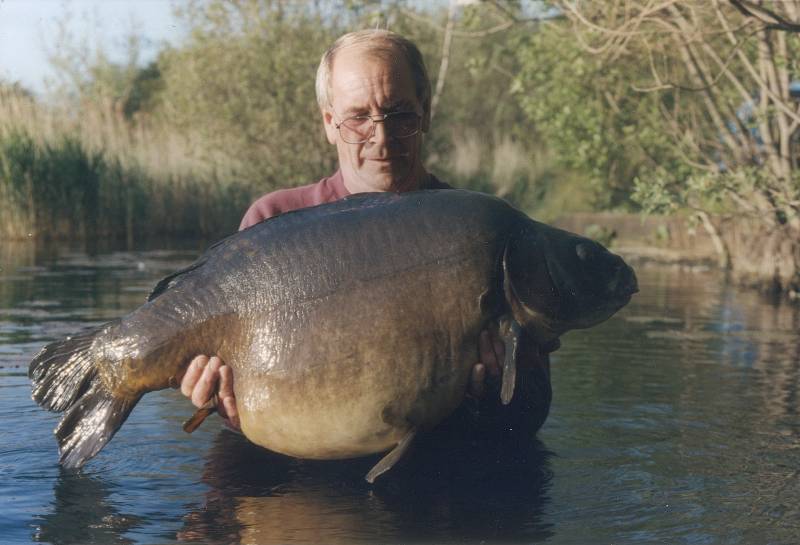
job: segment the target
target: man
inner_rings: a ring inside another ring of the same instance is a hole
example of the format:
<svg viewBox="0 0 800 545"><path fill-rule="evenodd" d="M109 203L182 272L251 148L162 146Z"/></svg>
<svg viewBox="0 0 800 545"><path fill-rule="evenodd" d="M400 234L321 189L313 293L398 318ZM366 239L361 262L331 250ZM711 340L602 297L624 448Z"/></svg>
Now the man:
<svg viewBox="0 0 800 545"><path fill-rule="evenodd" d="M240 225L241 230L269 217L292 210L334 201L355 193L381 191L402 192L423 189L443 189L450 188L425 170L421 158L423 134L429 129L430 119L431 87L420 52L413 43L394 33L382 30L367 30L347 34L339 38L324 54L317 72L316 91L328 142L336 146L340 169L333 175L307 186L273 192L258 199L247 211ZM234 428L239 425L233 389L232 371L219 358L202 355L194 358L181 381L181 390L199 408L216 393L218 411ZM495 332L485 331L480 335L479 350L480 362L473 367L470 388L473 404L491 405L497 400L483 400L488 374L489 382L497 382L504 349ZM522 378L521 388L524 392L531 381L539 384L538 390L528 397L527 405L534 404L542 422L549 406L549 369L547 361L532 348L526 358L536 360L539 375L535 381ZM515 413L526 414L525 407L512 407ZM546 392L540 387L546 378Z"/></svg>

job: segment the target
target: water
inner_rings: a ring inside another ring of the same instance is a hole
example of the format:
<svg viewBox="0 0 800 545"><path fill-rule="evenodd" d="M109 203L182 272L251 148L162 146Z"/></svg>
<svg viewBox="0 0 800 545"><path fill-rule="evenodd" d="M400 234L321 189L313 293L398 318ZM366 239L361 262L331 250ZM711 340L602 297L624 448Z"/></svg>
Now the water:
<svg viewBox="0 0 800 545"><path fill-rule="evenodd" d="M58 418L33 404L26 374L27 361L44 343L121 315L141 303L156 279L194 259L197 247L167 251L101 252L93 258L78 250L37 250L28 245L0 248L0 541L4 543L454 543L796 543L800 537L800 503L798 385L800 358L800 313L795 306L770 304L754 293L729 287L714 273L640 268L641 293L615 318L592 330L568 333L553 358L554 403L551 415L537 439L518 446L438 436L423 441L412 457L372 488L361 479L377 458L340 462L303 462L268 454L210 420L191 436L181 432L180 424L193 410L176 391L148 394L110 444L80 472L59 470L53 430Z"/></svg>

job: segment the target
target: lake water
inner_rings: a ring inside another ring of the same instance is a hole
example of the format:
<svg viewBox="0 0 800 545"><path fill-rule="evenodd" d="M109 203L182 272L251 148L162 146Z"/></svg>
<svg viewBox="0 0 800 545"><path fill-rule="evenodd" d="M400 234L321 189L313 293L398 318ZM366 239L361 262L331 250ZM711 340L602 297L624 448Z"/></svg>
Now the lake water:
<svg viewBox="0 0 800 545"><path fill-rule="evenodd" d="M800 423L798 412L800 350L799 307L769 303L755 293L727 286L719 274L642 266L638 269L641 291L627 308L598 328L568 333L552 359L554 400L550 417L538 437L521 446L446 437L429 438L399 467L373 487L362 480L375 458L341 462L305 462L271 455L221 427L215 416L190 436L180 426L193 411L189 403L173 390L146 395L110 444L80 471L59 470L53 429L59 416L38 408L31 400L26 364L43 344L118 316L140 305L155 280L194 259L198 248L95 253L9 244L0 248L0 544L30 543L443 543L797 543L800 539Z"/></svg>

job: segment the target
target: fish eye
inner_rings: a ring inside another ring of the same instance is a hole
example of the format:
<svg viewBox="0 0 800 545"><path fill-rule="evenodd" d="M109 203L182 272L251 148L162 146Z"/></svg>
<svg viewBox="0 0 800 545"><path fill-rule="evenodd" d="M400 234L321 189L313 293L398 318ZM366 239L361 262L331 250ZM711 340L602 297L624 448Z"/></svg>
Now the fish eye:
<svg viewBox="0 0 800 545"><path fill-rule="evenodd" d="M576 244L575 251L579 259L583 261L588 261L593 257L596 252L595 251L594 245L584 242Z"/></svg>

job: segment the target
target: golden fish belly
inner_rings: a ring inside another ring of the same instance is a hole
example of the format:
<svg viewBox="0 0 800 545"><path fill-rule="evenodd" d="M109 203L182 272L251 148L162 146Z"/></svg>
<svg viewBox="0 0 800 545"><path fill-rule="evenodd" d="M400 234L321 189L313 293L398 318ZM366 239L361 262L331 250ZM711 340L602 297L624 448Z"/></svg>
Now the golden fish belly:
<svg viewBox="0 0 800 545"><path fill-rule="evenodd" d="M250 440L272 450L297 457L327 459L351 457L384 451L396 445L410 429L434 427L462 402L472 366L477 362L478 334L486 322L479 302L487 284L487 272L465 264L461 267L451 265L426 271L428 283L405 281L415 271L350 287L304 305L292 316L296 327L291 335L275 323L276 335L265 335L254 343L250 356L251 364L234 367L237 400L243 431Z"/></svg>

